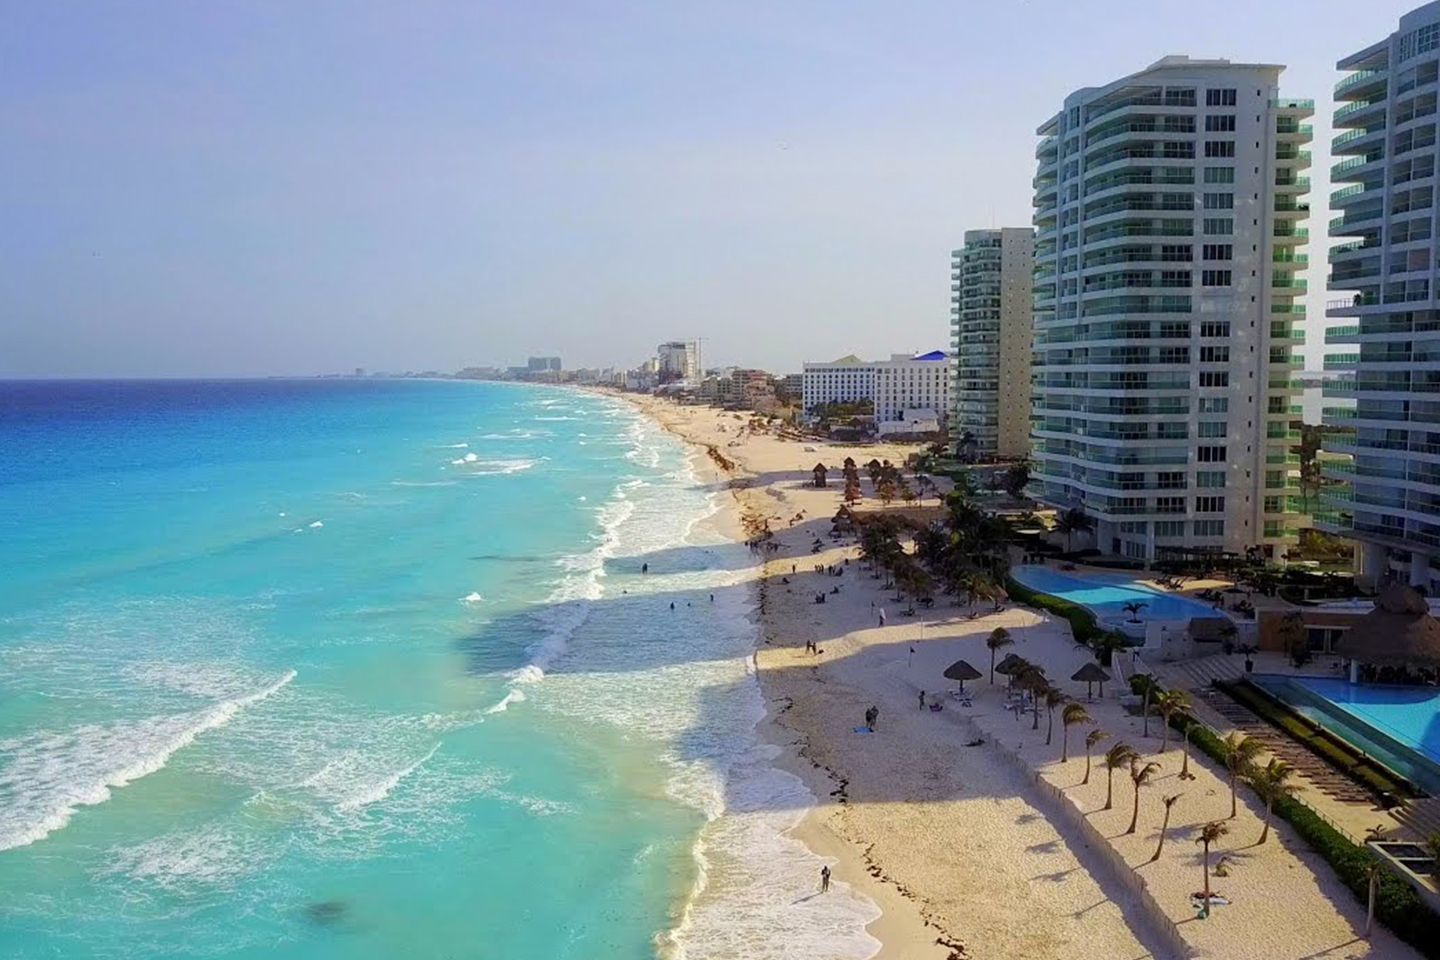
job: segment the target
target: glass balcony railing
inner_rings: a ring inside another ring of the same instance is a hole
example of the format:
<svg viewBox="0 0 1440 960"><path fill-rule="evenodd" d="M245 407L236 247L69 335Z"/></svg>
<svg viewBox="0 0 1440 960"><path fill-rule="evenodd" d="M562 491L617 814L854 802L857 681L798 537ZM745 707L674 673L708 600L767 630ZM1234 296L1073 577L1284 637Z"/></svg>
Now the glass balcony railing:
<svg viewBox="0 0 1440 960"><path fill-rule="evenodd" d="M1343 78L1335 84L1333 92L1337 95L1358 85L1369 82L1384 74L1388 71L1383 69L1371 69L1358 71Z"/></svg>

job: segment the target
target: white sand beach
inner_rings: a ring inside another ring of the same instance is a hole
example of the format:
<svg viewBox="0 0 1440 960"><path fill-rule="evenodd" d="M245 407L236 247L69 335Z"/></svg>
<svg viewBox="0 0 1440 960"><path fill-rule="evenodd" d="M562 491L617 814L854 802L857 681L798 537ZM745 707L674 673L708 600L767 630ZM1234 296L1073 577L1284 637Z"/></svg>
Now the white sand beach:
<svg viewBox="0 0 1440 960"><path fill-rule="evenodd" d="M1064 680L1091 656L1072 642L1067 622L1017 606L971 619L945 599L908 617L854 558L855 547L829 539L830 519L840 504L840 484L818 489L806 484L817 460L837 471L843 457L904 459L914 446L835 447L739 430L745 421L722 411L627 395L629 400L697 448L696 464L706 482L730 482L735 502L718 520L737 539L766 518L782 547L752 571L764 641L755 658L771 715L768 734L787 749L786 763L807 779L820 804L794 834L815 852L836 858L835 875L874 900L884 912L870 930L883 943L880 958L1133 958L1190 955L1240 960L1419 956L1383 929L1363 940L1364 910L1328 867L1278 820L1266 845L1257 846L1261 811L1248 790L1210 860L1226 863L1211 885L1232 902L1199 921L1189 895L1201 888L1199 825L1229 815L1229 789L1222 772L1197 752L1189 763L1194 779L1181 782L1178 746L1161 753L1158 720L1143 738L1140 719L1124 713L1114 690L1087 708L1113 740L1125 740L1161 769L1142 792L1137 831L1127 836L1133 793L1128 772L1116 771L1114 809L1103 811L1107 778L1098 763L1084 787L1084 728L1070 731L1070 759L1062 764L1058 711L1051 745L1043 712L1038 729L1004 708L1003 679L971 681L971 707L949 701L942 713L918 708L919 693L954 686L940 672L959 657L987 671L986 635L1003 624L1016 639L1013 651L1045 667L1051 679ZM1157 844L1164 796L1178 794L1162 858L1148 864ZM870 706L880 709L876 733L855 733ZM917 510L897 505L886 508L867 496L861 509ZM817 564L841 568L841 577L814 571ZM1066 682L1067 692L1083 698L1084 686ZM804 652L811 639L821 648L818 656ZM938 510L933 497L918 509Z"/></svg>

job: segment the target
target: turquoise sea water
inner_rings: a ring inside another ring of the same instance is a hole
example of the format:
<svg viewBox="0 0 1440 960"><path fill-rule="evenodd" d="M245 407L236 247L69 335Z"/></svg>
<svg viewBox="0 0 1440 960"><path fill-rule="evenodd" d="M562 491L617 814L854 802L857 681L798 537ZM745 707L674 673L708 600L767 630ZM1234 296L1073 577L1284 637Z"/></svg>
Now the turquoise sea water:
<svg viewBox="0 0 1440 960"><path fill-rule="evenodd" d="M543 958L865 956L876 946L862 931L875 908L844 893L797 907L821 862L782 835L812 800L796 779L773 769L752 728L764 708L747 660L755 640L736 550L700 525L717 495L697 482L678 444L618 401L558 389L452 382L0 383L0 818L0 957Z"/></svg>

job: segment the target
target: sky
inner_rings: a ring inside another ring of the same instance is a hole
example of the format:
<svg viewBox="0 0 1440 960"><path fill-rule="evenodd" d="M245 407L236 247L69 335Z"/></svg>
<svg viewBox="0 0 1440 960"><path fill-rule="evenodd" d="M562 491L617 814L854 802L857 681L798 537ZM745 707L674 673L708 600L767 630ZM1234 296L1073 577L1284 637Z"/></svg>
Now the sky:
<svg viewBox="0 0 1440 960"><path fill-rule="evenodd" d="M0 377L250 376L351 370L447 370L561 354L567 368L638 364L663 340L704 337L704 361L797 372L802 361L931 349L949 344L949 255L967 229L1030 224L1036 126L1055 113L1068 93L1141 69L1167 53L1286 64L1282 93L1316 100L1311 231L1324 234L1335 60L1389 34L1414 1L1212 0L1203 7L1138 0L650 0L509 0L208 0L204 3L51 0L9 5L0 39ZM1323 269L1310 271L1311 357L1323 322Z"/></svg>

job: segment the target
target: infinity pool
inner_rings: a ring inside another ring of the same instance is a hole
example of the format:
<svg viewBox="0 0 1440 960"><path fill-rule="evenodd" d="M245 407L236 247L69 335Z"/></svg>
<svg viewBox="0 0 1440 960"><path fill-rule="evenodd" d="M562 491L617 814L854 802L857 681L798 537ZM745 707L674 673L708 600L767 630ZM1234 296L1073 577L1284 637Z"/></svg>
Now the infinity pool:
<svg viewBox="0 0 1440 960"><path fill-rule="evenodd" d="M1211 617L1222 616L1208 604L1178 596L1162 593L1124 574L1091 573L1077 574L1064 573L1045 566L1026 565L1013 568L1012 576L1026 587L1085 606L1103 620L1125 620L1131 616L1123 607L1129 602L1145 604L1139 615L1142 620L1187 620L1193 617Z"/></svg>
<svg viewBox="0 0 1440 960"><path fill-rule="evenodd" d="M1374 755L1399 772L1431 790L1440 789L1440 688L1407 686L1355 684L1336 678L1271 675L1255 675L1250 679L1297 710L1358 747Z"/></svg>

